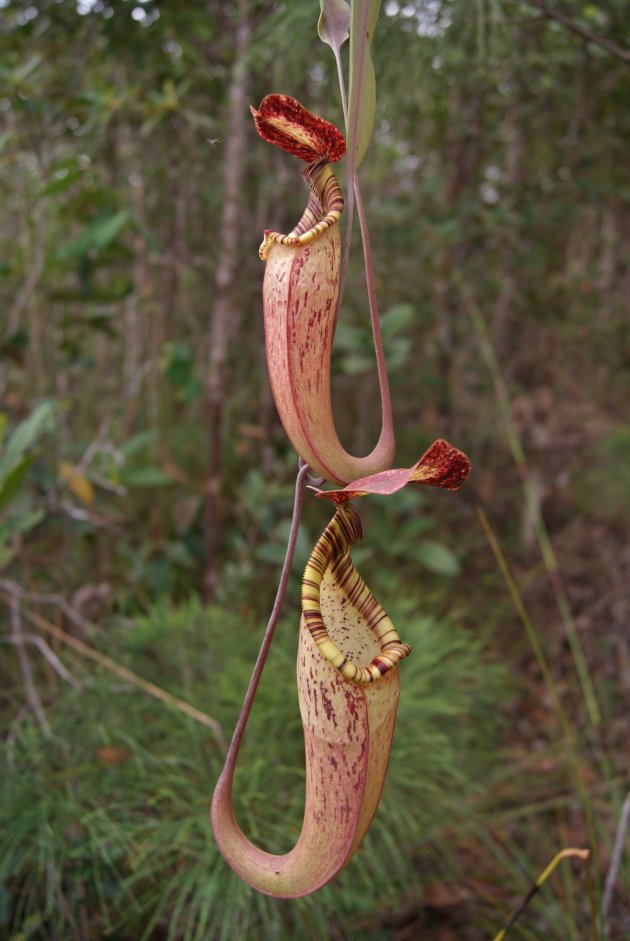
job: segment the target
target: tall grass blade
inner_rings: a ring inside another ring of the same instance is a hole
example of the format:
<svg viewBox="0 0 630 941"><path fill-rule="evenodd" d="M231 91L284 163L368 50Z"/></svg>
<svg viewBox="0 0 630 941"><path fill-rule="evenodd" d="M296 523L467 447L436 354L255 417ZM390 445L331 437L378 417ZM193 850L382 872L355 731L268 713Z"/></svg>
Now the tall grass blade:
<svg viewBox="0 0 630 941"><path fill-rule="evenodd" d="M583 860L588 860L590 856L589 850L573 848L567 848L560 851L552 860L536 880L521 903L512 915L504 928L494 937L493 941L504 941L508 933L526 909L533 898L547 880L557 866L563 859L570 858L579 858Z"/></svg>
<svg viewBox="0 0 630 941"><path fill-rule="evenodd" d="M601 714L596 694L560 572L558 562L544 519L538 510L525 451L514 418L508 390L484 320L475 303L464 288L463 293L467 311L475 329L479 345L491 377L510 449L521 480L527 507L565 631L586 705L589 719L594 728L601 722Z"/></svg>

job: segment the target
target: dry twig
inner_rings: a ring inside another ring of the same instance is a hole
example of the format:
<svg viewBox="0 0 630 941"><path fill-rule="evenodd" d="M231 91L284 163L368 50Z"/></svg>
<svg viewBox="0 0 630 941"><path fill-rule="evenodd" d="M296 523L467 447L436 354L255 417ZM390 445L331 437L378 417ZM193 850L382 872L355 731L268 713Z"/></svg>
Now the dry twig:
<svg viewBox="0 0 630 941"><path fill-rule="evenodd" d="M18 659L28 703L40 726L44 735L48 739L52 739L53 736L34 682L31 664L25 646L22 624L19 596L16 592L9 594L7 602L10 610L11 638L17 649Z"/></svg>
<svg viewBox="0 0 630 941"><path fill-rule="evenodd" d="M630 50L620 46L611 40L592 31L574 20L566 14L547 5L546 0L530 0L533 6L540 10L543 15L556 21L566 29L585 40L601 48L613 56L625 62L630 63Z"/></svg>
<svg viewBox="0 0 630 941"><path fill-rule="evenodd" d="M57 674L75 689L80 688L80 684L72 674L70 673L44 639L35 634L26 634L22 633L21 640L17 640L14 635L0 638L0 642L7 643L17 646L20 643L29 643L35 646Z"/></svg>
<svg viewBox="0 0 630 941"><path fill-rule="evenodd" d="M26 610L23 615L29 622L89 659L118 676L132 685L198 722L211 730L218 745L224 754L227 750L227 746L221 725L217 720L141 677L62 629L35 612ZM13 598L17 601L20 596L31 599L44 599L56 605L60 600L58 596L39 596L34 593L25 592L18 586L6 580L0 580L0 599L10 605ZM94 626L72 611L72 620L85 628ZM58 606L66 613L73 610L64 602ZM13 586L13 594L8 590L7 585Z"/></svg>

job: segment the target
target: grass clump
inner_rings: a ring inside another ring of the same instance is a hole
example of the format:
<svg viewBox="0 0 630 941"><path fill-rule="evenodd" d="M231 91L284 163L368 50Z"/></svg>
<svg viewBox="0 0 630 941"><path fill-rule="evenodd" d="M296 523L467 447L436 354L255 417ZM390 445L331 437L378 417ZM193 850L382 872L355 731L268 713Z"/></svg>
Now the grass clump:
<svg viewBox="0 0 630 941"><path fill-rule="evenodd" d="M415 653L401 671L402 694L389 776L380 809L365 846L335 882L311 898L282 903L253 892L228 869L213 843L208 814L212 789L222 766L222 756L208 728L98 671L81 675L82 664L71 665L82 682L81 689L62 689L47 713L55 738L49 742L30 719L14 727L1 757L0 846L0 937L88 939L195 941L240 938L354 938L361 923L368 927L381 905L391 905L397 894L417 890L419 875L411 860L428 852L441 828L456 828L472 815L465 799L474 795L478 775L488 770L495 730L495 706L504 685L502 670L487 660L481 645L470 633L446 624L418 618L404 627ZM195 599L177 608L162 602L130 627L117 626L107 635L107 653L135 671L214 716L229 735L238 713L259 641L260 627L235 612L217 607L206 609ZM297 631L287 622L280 628L255 707L236 778L236 813L246 833L271 851L285 852L298 837L303 811L303 745L294 680Z"/></svg>

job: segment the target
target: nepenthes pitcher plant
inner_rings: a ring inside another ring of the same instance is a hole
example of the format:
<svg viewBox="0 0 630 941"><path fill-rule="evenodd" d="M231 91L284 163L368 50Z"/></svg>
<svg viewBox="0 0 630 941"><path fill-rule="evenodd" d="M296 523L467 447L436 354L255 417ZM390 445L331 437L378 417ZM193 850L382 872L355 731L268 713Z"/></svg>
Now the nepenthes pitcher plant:
<svg viewBox="0 0 630 941"><path fill-rule="evenodd" d="M232 808L233 779L239 749L277 617L292 555L291 540L277 601L235 733L213 798L211 815L214 837L223 856L236 873L257 890L281 899L308 895L328 882L345 866L362 843L378 807L389 761L399 695L399 662L411 652L351 561L351 547L363 537L363 524L353 501L367 494L392 494L410 482L455 490L466 480L471 466L466 456L443 439L435 442L413 467L392 469L395 447L390 398L379 335L375 335L382 410L382 430L373 451L366 457L353 457L342 446L334 424L330 385L330 365L338 304L341 256L340 222L345 202L331 165L345 154L345 138L335 126L309 112L292 97L270 94L252 114L260 136L305 161L309 198L301 219L288 235L266 230L259 254L266 263L263 296L267 364L276 407L290 441L302 460L297 485L292 537L294 546L304 485L309 472L338 485L338 490L318 490L316 498L334 503L334 515L314 547L304 573L301 596L302 607L297 658L297 684L305 747L306 789L303 825L298 841L289 853L278 857L254 845L241 831Z"/></svg>

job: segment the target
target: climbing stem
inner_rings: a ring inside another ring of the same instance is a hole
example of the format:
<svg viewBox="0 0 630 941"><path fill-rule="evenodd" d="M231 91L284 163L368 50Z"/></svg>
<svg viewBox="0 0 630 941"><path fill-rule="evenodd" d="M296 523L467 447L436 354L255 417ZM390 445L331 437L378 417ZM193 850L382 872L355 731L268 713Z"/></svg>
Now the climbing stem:
<svg viewBox="0 0 630 941"><path fill-rule="evenodd" d="M290 531L283 565L274 603L246 694L227 754L223 774L231 774L234 770L247 723L282 610L295 550L302 510L305 482L310 470L309 466L301 460L296 480L293 510Z"/></svg>

